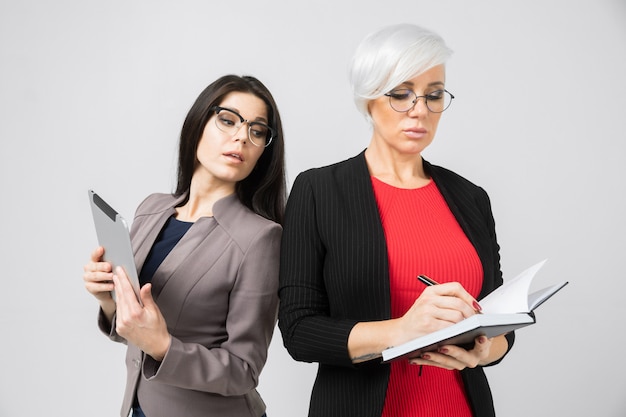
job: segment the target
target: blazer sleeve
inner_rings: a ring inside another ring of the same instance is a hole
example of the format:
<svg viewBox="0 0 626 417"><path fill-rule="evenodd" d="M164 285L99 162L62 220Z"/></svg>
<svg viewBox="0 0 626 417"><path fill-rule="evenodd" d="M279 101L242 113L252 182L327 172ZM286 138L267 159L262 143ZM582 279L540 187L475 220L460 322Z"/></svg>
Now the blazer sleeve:
<svg viewBox="0 0 626 417"><path fill-rule="evenodd" d="M262 229L253 240L240 263L236 281L230 295L226 326L229 338L219 346L210 348L199 343L186 342L178 338L172 337L171 345L162 362L158 362L146 355L143 364L143 374L146 379L157 381L182 388L215 393L222 395L243 395L257 386L260 373L267 359L267 352L276 323L278 303L278 275L281 235L282 227L275 223Z"/></svg>
<svg viewBox="0 0 626 417"><path fill-rule="evenodd" d="M116 318L116 313L114 313L111 323L109 323L102 309L100 307L98 314L98 326L101 332L108 336L110 340L120 343L127 344L126 339L118 335L115 328Z"/></svg>
<svg viewBox="0 0 626 417"><path fill-rule="evenodd" d="M294 359L300 361L352 367L353 365L347 350L348 337L357 320L333 316L329 291L325 286L324 275L326 248L321 236L320 206L324 206L325 202L315 200L329 197L325 194L321 197L315 193L307 175L303 173L298 176L294 182L287 205L284 226L280 270L280 288L279 326L285 347ZM332 302L343 302L337 298ZM323 211L329 211L325 206Z"/></svg>

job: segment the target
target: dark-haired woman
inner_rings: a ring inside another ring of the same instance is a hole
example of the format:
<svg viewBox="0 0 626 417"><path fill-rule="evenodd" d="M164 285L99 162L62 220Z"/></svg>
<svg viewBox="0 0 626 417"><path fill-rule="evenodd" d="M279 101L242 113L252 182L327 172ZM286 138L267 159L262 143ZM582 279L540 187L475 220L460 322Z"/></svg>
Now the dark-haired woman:
<svg viewBox="0 0 626 417"><path fill-rule="evenodd" d="M261 417L265 412L265 405L256 390L276 321L279 253L286 191L284 169L284 145L280 117L275 101L266 87L254 77L227 75L213 82L197 98L183 124L180 139L177 188L173 194L151 194L138 206L131 229L131 236L141 283L139 303L123 270L112 270L111 264L103 261L104 248L97 248L84 268L85 287L100 303L99 326L112 340L127 344L127 384L120 416L127 417L132 408L133 416L240 416Z"/></svg>

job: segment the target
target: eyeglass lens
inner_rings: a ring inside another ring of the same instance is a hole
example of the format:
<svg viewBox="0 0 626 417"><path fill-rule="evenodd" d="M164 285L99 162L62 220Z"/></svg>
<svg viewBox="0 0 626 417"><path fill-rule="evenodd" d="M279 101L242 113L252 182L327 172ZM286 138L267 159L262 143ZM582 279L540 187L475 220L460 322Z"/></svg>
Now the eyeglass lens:
<svg viewBox="0 0 626 417"><path fill-rule="evenodd" d="M435 90L423 96L419 96L413 91L409 89L396 89L386 94L389 98L390 104L393 109L399 112L405 112L411 110L417 103L420 98L423 99L427 107L431 112L440 113L444 111L449 107L454 96L446 90Z"/></svg>
<svg viewBox="0 0 626 417"><path fill-rule="evenodd" d="M253 145L258 146L265 147L269 145L273 138L273 132L271 128L265 124L260 122L242 121L243 117L237 113L229 109L219 107L215 109L216 113L215 123L220 130L230 135L235 135L240 129L243 123L248 123L248 137Z"/></svg>

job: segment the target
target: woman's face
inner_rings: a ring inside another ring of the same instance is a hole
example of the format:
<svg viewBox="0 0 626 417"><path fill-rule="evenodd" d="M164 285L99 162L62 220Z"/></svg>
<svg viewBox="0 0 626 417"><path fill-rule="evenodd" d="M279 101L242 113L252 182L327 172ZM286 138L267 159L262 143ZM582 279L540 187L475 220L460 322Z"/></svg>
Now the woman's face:
<svg viewBox="0 0 626 417"><path fill-rule="evenodd" d="M441 113L434 113L428 110L423 97L418 100L413 108L405 112L399 112L390 107L389 96L383 96L369 102L369 111L373 121L373 141L378 145L386 146L393 154L418 155L433 141L441 115ZM444 89L445 72L443 64L434 67L394 88L410 89L415 92L417 96L423 96L435 91Z"/></svg>
<svg viewBox="0 0 626 417"><path fill-rule="evenodd" d="M219 129L215 121L218 115L214 113L207 122L197 148L197 164L194 174L194 179L199 176L210 183L220 183L229 187L234 187L236 183L246 178L252 171L265 148L261 146L255 146L249 139L249 123L243 122L235 134L229 134ZM218 105L238 113L246 120L260 122L268 124L267 108L265 102L254 94L239 92L231 92Z"/></svg>

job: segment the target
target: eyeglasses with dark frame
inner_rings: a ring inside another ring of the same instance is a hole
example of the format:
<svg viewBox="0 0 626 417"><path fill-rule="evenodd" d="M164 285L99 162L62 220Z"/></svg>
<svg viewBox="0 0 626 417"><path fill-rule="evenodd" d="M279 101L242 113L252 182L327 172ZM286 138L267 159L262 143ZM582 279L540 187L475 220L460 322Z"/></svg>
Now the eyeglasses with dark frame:
<svg viewBox="0 0 626 417"><path fill-rule="evenodd" d="M231 109L219 106L215 106L210 109L216 113L215 124L221 131L234 136L240 129L244 123L248 123L248 137L253 145L260 147L266 147L270 145L276 133L274 129L262 122L246 120L238 113Z"/></svg>
<svg viewBox="0 0 626 417"><path fill-rule="evenodd" d="M451 93L444 89L441 89L430 92L426 95L418 96L413 90L405 88L399 88L386 93L385 96L389 97L389 102L392 109L398 112L407 112L413 109L419 99L423 98L426 106L430 112L437 113L441 113L448 108L455 97Z"/></svg>

